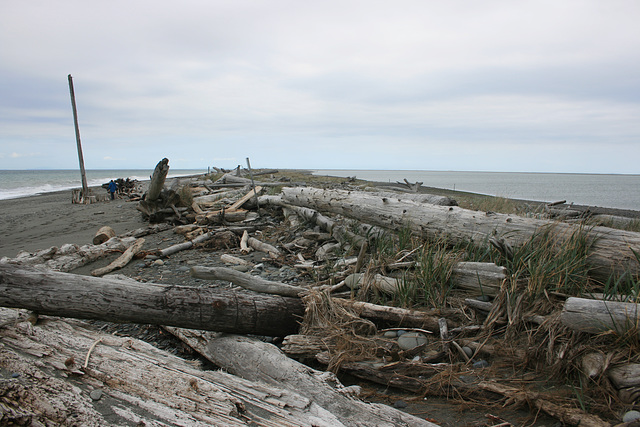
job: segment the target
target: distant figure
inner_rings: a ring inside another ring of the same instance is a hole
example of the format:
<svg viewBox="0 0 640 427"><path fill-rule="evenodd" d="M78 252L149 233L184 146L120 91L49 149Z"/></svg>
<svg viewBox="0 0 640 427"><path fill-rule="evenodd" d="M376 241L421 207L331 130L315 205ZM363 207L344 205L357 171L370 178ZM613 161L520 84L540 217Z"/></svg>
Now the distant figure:
<svg viewBox="0 0 640 427"><path fill-rule="evenodd" d="M111 198L111 200L114 200L115 196L115 193L117 189L117 187L116 183L112 180L111 180L108 187L108 190L110 194Z"/></svg>

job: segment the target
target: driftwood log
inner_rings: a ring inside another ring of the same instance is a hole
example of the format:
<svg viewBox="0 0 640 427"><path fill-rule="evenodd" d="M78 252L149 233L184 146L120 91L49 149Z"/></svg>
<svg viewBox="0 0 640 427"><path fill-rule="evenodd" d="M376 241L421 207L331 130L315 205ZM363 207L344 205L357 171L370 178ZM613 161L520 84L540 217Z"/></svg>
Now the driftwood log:
<svg viewBox="0 0 640 427"><path fill-rule="evenodd" d="M578 225L520 217L513 215L479 212L452 206L438 206L376 196L361 192L338 190L325 190L308 188L283 188L282 195L284 202L295 205L343 215L371 224L394 230L398 230L409 227L414 231L428 237L439 238L445 236L453 242L473 241L478 244L485 244L489 238L498 238L514 248L522 245L545 227L549 227L553 233L561 242L570 239L572 235L586 230ZM592 227L589 233L592 239L592 253L589 259L594 267L592 273L597 279L606 280L612 274L630 273L640 275L640 263L634 253L640 253L640 233L619 230L603 227Z"/></svg>
<svg viewBox="0 0 640 427"><path fill-rule="evenodd" d="M169 161L166 157L157 164L155 168L147 191L146 200L151 201L156 201L158 198L164 186L165 181L169 170Z"/></svg>
<svg viewBox="0 0 640 427"><path fill-rule="evenodd" d="M240 336L224 336L208 333L169 328L169 330L206 358L230 373L251 381L255 381L293 390L331 413L339 419L340 425L355 426L436 426L427 421L394 409L386 405L371 403L364 403L350 396L351 388L345 388L332 373L318 371L287 357L275 346L252 338Z"/></svg>
<svg viewBox="0 0 640 427"><path fill-rule="evenodd" d="M296 332L304 311L300 299L264 294L243 293L208 287L177 286L138 282L130 279L101 278L22 267L0 262L0 306L29 309L40 314L119 322L165 325L243 334L247 333L270 336L283 336Z"/></svg>
<svg viewBox="0 0 640 427"><path fill-rule="evenodd" d="M229 281L235 284L257 292L284 296L289 297L297 297L307 290L304 288L267 280L260 277L240 272L231 268L221 267L215 267L193 266L190 271L192 277L209 280L218 280Z"/></svg>
<svg viewBox="0 0 640 427"><path fill-rule="evenodd" d="M432 424L383 405L367 404L347 396L331 383L331 377L310 369L291 372L318 386L317 393L326 392L325 402L299 393L296 386L276 384L287 365L278 373L278 359L269 359L275 379L263 374L264 381L246 379L220 370L203 370L196 362L184 360L137 339L98 332L77 321L51 318L34 326L18 319L14 310L0 309L0 321L11 315L14 320L1 329L0 368L18 376L0 381L0 421L2 425L72 425L95 426L118 425L174 425L200 427L213 426L324 426L365 425L357 420L367 420L366 425L389 425L434 426ZM236 369L232 355L239 354L239 360L246 360L241 353L247 348L230 342L224 348L231 360L230 367ZM337 396L341 406L328 400L330 396ZM268 364L260 357L262 368Z"/></svg>
<svg viewBox="0 0 640 427"><path fill-rule="evenodd" d="M620 335L624 335L628 330L637 330L638 324L640 324L640 308L638 304L634 302L623 302L570 297L565 302L560 317L562 324L574 330L591 333L597 333L613 331Z"/></svg>

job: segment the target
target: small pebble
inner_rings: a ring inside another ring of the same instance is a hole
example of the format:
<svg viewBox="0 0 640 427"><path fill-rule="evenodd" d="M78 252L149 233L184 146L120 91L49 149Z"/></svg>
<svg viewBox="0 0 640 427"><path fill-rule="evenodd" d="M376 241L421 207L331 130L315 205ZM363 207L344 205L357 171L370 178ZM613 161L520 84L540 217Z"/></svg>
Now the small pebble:
<svg viewBox="0 0 640 427"><path fill-rule="evenodd" d="M177 268L177 271L182 272L186 272L190 271L190 268L186 266L181 266Z"/></svg>
<svg viewBox="0 0 640 427"><path fill-rule="evenodd" d="M424 334L417 332L407 332L398 337L398 346L403 350L408 350L424 344L428 342L427 338Z"/></svg>
<svg viewBox="0 0 640 427"><path fill-rule="evenodd" d="M472 357L474 352L473 351L472 349L466 346L463 346L462 349L466 355L470 358Z"/></svg>
<svg viewBox="0 0 640 427"><path fill-rule="evenodd" d="M20 377L20 373L14 373L10 376L13 378L18 378Z"/></svg>
<svg viewBox="0 0 640 427"><path fill-rule="evenodd" d="M393 408L399 409L406 408L408 405L405 401L401 400L397 400L399 401L395 401L393 405L395 407Z"/></svg>
<svg viewBox="0 0 640 427"><path fill-rule="evenodd" d="M399 330L397 331L396 332L396 333L398 337L406 333L407 332L403 330Z"/></svg>
<svg viewBox="0 0 640 427"><path fill-rule="evenodd" d="M138 268L143 268L147 267L147 264L143 262L141 262L134 265Z"/></svg>
<svg viewBox="0 0 640 427"><path fill-rule="evenodd" d="M473 364L473 368L478 369L489 367L489 362L488 362L485 360L480 360L474 363Z"/></svg>
<svg viewBox="0 0 640 427"><path fill-rule="evenodd" d="M198 263L194 260L188 260L186 263L189 265L195 265Z"/></svg>
<svg viewBox="0 0 640 427"><path fill-rule="evenodd" d="M633 410L626 412L623 417L623 422L627 423L640 419L640 412Z"/></svg>
<svg viewBox="0 0 640 427"><path fill-rule="evenodd" d="M102 390L97 389L90 392L90 398L95 401L100 400L103 394Z"/></svg>
<svg viewBox="0 0 640 427"><path fill-rule="evenodd" d="M387 331L382 335L386 338L394 338L398 336L397 331Z"/></svg>
<svg viewBox="0 0 640 427"><path fill-rule="evenodd" d="M156 259L153 263L153 265L157 266L161 266L165 264L164 263L161 259Z"/></svg>

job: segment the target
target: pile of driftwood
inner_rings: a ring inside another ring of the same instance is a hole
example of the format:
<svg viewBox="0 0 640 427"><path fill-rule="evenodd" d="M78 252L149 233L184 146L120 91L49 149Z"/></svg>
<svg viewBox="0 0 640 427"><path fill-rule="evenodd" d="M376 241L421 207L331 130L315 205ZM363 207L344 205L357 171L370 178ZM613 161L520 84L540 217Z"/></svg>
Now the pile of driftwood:
<svg viewBox="0 0 640 427"><path fill-rule="evenodd" d="M77 276L64 273L120 245L123 254L110 270L94 272L98 276L121 267L141 251L144 233L161 231L165 223L79 249L71 245L0 263L0 304L48 315L163 325L218 366L245 379L231 380L194 372L147 354L138 356L165 370L149 379L137 380L135 389L126 378L137 378L142 366L118 376L108 368L109 359L127 360L144 346L111 341L84 331L70 331L78 325L58 326L50 333L59 334L60 328L89 338L74 348L37 344L14 331L10 344L21 351L33 347L45 365L87 379L89 387L104 390L113 399L133 401L142 393L147 399L152 393L141 388L166 376L179 375L181 387L157 414L231 425L254 422L275 425L427 425L431 423L379 405L363 405L330 374L317 372L292 360L314 359L332 369L417 394L441 395L496 404L528 405L535 411L543 411L569 425L608 426L612 411L632 409L640 390L640 359L596 344L610 335L637 334L637 303L573 297L564 299L558 311L544 316L522 312L519 295L510 290L508 270L488 263L456 263L452 273L463 299L447 308L413 310L376 304L354 298L366 289L393 295L402 285L401 274L388 274L391 270L412 268L411 254L403 254L383 270L367 265L367 252L376 237L406 228L425 239L446 237L452 242L471 241L481 244L491 241L503 250L520 246L538 230L549 226L560 241L571 235L579 225L462 209L436 195L427 202L412 200L407 194L288 186L276 195L259 195L262 189L282 182L257 182L227 173L219 181L192 188L193 202L181 212L170 194L151 186L141 210L151 221L169 206L164 219L182 224L174 230L185 236L185 242L152 252L160 257L222 241L224 267L193 266L193 277L232 283L243 290L141 283L126 278ZM639 274L640 234L596 227L591 230L593 275L600 280L612 273ZM603 402L592 403L591 413L578 406L573 396L546 393L524 386L538 376L526 366L544 371L568 372L572 366L585 390L602 390ZM264 253L264 261L297 269L305 279L293 284L273 281L245 272L253 267L245 255L252 250ZM514 323L522 324L544 349L523 346L507 332ZM284 337L282 352L272 345L242 336L220 336L214 332ZM415 347L399 346L398 329L415 335ZM274 233L272 217L284 216L280 234ZM168 397L153 393L154 406ZM105 351L125 352L97 358ZM212 408L212 394L221 404ZM26 326L16 319L16 331ZM346 218L358 221L358 225L344 222ZM47 272L33 266L48 265ZM37 335L46 334L42 325Z"/></svg>

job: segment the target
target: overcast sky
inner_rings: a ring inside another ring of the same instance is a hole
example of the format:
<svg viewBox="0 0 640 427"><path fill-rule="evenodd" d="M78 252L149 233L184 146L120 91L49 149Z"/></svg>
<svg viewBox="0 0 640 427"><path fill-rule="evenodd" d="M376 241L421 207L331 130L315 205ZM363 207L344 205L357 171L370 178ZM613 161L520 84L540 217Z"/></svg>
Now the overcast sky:
<svg viewBox="0 0 640 427"><path fill-rule="evenodd" d="M141 1L31 0L0 3L0 169L78 168L78 162L67 74L73 76L86 169L152 168L165 156L174 169L245 166L247 156L255 168L389 169L623 173L640 174L640 1L634 0L435 1L349 1L243 1Z"/></svg>

